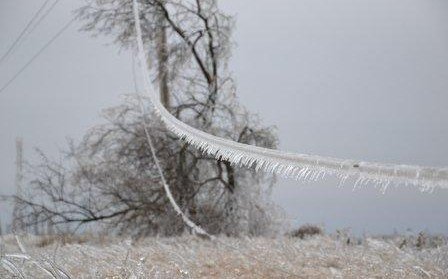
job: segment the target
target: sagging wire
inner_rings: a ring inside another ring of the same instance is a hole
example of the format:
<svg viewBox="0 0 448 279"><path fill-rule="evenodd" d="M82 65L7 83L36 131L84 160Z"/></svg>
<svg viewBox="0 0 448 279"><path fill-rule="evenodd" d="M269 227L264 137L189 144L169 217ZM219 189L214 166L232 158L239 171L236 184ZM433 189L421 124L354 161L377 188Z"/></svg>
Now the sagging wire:
<svg viewBox="0 0 448 279"><path fill-rule="evenodd" d="M342 184L349 178L353 179L355 187L369 183L373 183L377 187L384 192L390 184L398 185L400 184L417 186L423 191L431 191L435 188L443 188L448 189L448 168L424 167L420 166L365 162L351 159L343 159L312 155L292 153L249 145L218 137L192 127L174 117L162 104L159 96L150 89L151 84L148 71L145 66L146 72L144 77L145 81L144 86L147 93L156 112L167 127L171 131L182 140L218 160L225 160L236 166L242 166L300 180L316 180L321 179L327 174L337 176ZM137 32L136 37L138 48L140 64L147 65L146 55L143 49L143 40L140 25L139 11L134 9L134 14Z"/></svg>

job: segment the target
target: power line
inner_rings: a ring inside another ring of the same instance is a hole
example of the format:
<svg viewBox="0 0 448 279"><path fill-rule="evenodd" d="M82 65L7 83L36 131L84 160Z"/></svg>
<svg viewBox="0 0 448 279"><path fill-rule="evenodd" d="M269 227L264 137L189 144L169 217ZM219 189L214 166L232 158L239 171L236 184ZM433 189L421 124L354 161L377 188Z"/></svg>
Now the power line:
<svg viewBox="0 0 448 279"><path fill-rule="evenodd" d="M2 93L11 83L15 81L26 68L33 63L36 58L42 54L44 50L48 47L65 31L66 31L75 20L75 17L68 22L41 48L15 75L0 89L0 93Z"/></svg>
<svg viewBox="0 0 448 279"><path fill-rule="evenodd" d="M13 54L19 49L22 44L27 38L28 36L34 32L34 31L43 21L50 13L54 8L56 5L60 0L56 0L44 13L36 22L32 28L27 32L25 34L22 38L18 43L15 48L11 51L11 55L15 55Z"/></svg>
<svg viewBox="0 0 448 279"><path fill-rule="evenodd" d="M56 0L38 20L31 30L30 30L28 34L32 33L40 24L43 21L59 2L61 0Z"/></svg>
<svg viewBox="0 0 448 279"><path fill-rule="evenodd" d="M50 0L46 0L40 7L33 16L28 22L24 29L23 29L19 35L13 43L6 52L0 59L0 66L3 62L12 51L14 49L25 34L26 32L39 15L43 10Z"/></svg>

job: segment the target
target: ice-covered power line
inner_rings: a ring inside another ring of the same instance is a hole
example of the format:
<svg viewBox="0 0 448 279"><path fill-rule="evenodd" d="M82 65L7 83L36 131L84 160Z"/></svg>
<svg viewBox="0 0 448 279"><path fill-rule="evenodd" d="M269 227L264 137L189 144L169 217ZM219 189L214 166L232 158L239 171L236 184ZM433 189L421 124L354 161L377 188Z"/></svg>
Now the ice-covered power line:
<svg viewBox="0 0 448 279"><path fill-rule="evenodd" d="M148 127L149 125L148 121L146 121L147 113L145 108L141 97L138 93L138 88L136 78L135 70L134 68L135 64L133 58L133 68L132 66L133 73L134 85L137 98L139 105L143 118L144 124L143 122L144 131L148 145L149 145L151 154L155 163L158 172L161 178L164 190L173 208L187 226L191 228L193 232L211 239L214 237L209 234L203 229L188 218L188 216L184 213L176 202L168 184L165 177L164 172L157 157L156 152L151 135L150 135ZM144 64L139 66L142 70L142 73L146 75L144 68L146 68L146 64ZM136 25L137 32L141 32L140 30L140 26ZM135 12L138 7L134 4L134 8Z"/></svg>
<svg viewBox="0 0 448 279"><path fill-rule="evenodd" d="M448 188L448 168L440 168L367 162L350 159L342 159L313 155L289 153L276 150L253 146L214 136L194 128L182 122L169 113L162 104L160 98L151 87L148 69L143 76L145 89L157 113L168 128L182 140L192 145L219 160L224 160L236 165L243 166L298 179L315 180L320 179L327 175L333 175L338 177L342 183L348 179L354 179L355 187L363 184L372 183L384 190L392 183L396 185L400 184L417 186L423 191L430 191L435 188ZM147 65L146 55L143 49L143 40L141 32L137 32L136 37L141 65ZM140 25L139 12L134 13L136 25Z"/></svg>
<svg viewBox="0 0 448 279"><path fill-rule="evenodd" d="M0 65L4 62L7 57L13 52L13 50L17 48L20 43L20 42L25 35L26 35L28 30L39 16L46 6L51 0L46 0L39 8L28 22L24 28L20 33L19 35L5 53L1 56L0 61Z"/></svg>

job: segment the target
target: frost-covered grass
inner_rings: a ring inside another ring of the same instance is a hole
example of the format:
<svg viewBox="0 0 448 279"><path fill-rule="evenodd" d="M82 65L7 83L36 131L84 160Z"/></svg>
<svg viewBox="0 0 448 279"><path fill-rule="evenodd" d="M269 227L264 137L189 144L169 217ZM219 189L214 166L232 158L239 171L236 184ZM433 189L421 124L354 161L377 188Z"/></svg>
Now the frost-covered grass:
<svg viewBox="0 0 448 279"><path fill-rule="evenodd" d="M0 268L0 278L67 278L129 278L448 278L448 247L445 239L425 243L426 247L420 248L415 247L416 238L409 238L403 243L404 237L372 238L347 242L345 237L318 236L302 239L285 237L276 239L260 238L235 238L219 237L215 242L191 236L172 238L148 238L135 241L117 238L95 237L80 237L60 239L56 237L20 237L23 248L20 248L14 236L5 236L1 248L3 268Z"/></svg>

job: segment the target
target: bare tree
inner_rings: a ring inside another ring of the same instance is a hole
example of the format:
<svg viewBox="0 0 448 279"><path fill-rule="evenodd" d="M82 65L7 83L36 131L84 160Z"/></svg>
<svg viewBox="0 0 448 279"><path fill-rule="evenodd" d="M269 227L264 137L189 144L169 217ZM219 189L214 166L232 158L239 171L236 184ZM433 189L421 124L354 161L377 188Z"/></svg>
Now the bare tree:
<svg viewBox="0 0 448 279"><path fill-rule="evenodd" d="M146 117L169 183L180 206L192 219L212 233L237 234L241 233L258 234L264 233L271 222L273 211L263 189L273 181L251 170L237 168L226 162L222 162L206 156L182 143L162 126L155 115L142 115L133 97L128 97L123 104L105 111L106 123L91 129L80 144L71 144L67 163L53 162L42 155L42 164L33 166L33 190L28 197L15 197L19 202L27 207L26 224L41 223L51 221L55 226L71 224L77 226L100 222L107 228L119 233L132 233L136 235L160 234L171 235L183 232L185 228L181 221L170 208L144 136L143 126ZM227 66L232 46L231 37L233 19L219 10L215 0L182 1L178 0L141 0L143 29L150 60L152 78L158 86L163 103L176 117L193 126L213 134L243 143L272 148L276 147L277 139L271 127L263 127L256 116L247 112L236 100L234 83ZM131 0L97 0L79 9L76 14L85 24L83 30L113 36L115 41L123 47L133 49L134 25Z"/></svg>

